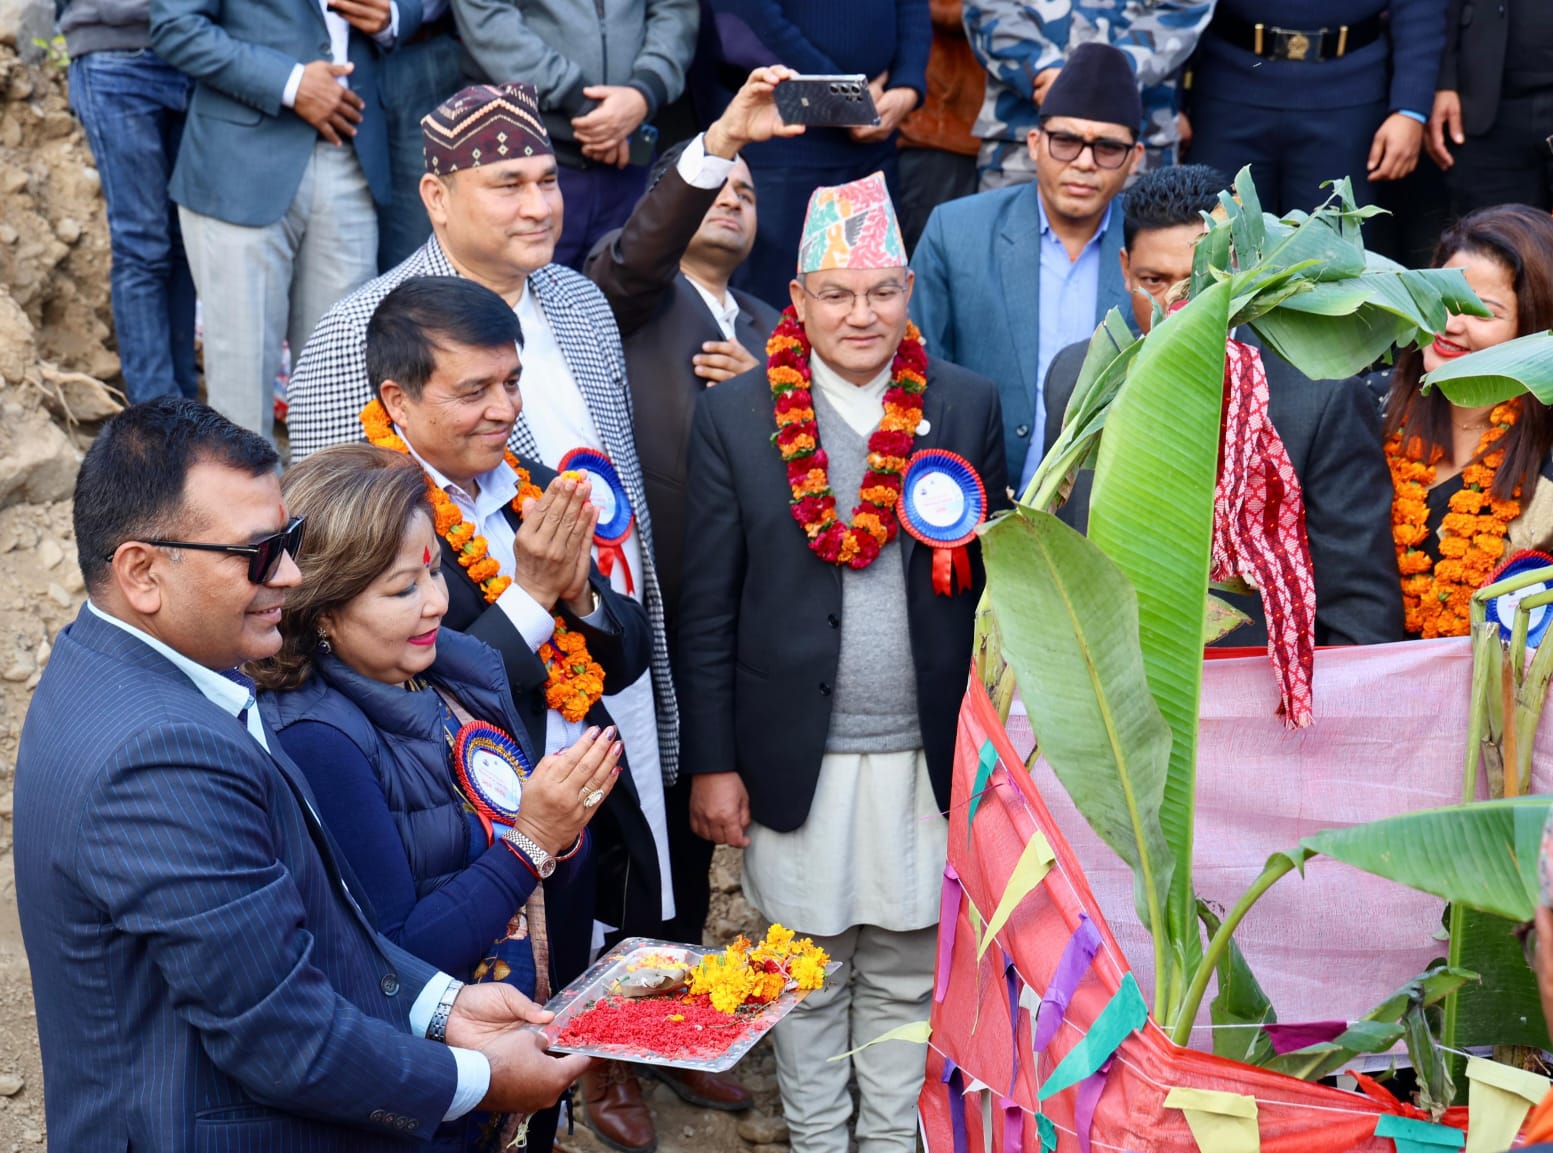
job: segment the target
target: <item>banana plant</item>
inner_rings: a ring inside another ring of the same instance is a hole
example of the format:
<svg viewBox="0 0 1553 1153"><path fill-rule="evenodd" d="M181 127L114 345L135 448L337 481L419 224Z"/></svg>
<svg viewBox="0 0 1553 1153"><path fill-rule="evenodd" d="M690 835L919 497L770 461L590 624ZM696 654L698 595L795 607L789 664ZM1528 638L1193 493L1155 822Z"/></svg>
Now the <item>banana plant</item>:
<svg viewBox="0 0 1553 1153"><path fill-rule="evenodd" d="M1365 252L1360 227L1373 210L1357 208L1346 180L1315 213L1277 219L1262 212L1248 171L1241 171L1196 249L1189 301L1167 315L1157 312L1148 336L1135 336L1115 310L1095 332L1060 434L1012 512L982 528L988 579L981 620L981 674L1006 697L1010 669L1020 688L1039 747L1087 822L1133 869L1138 916L1152 934L1156 966L1152 1016L1184 1044L1212 972L1234 962L1232 933L1256 897L1318 850L1308 845L1274 857L1253 887L1204 941L1192 878L1196 744L1227 334L1247 324L1276 352L1313 378L1353 375L1397 346L1430 340L1451 313L1488 314L1458 270L1408 270ZM1553 397L1552 334L1533 338L1512 353L1493 349L1454 361L1426 381L1474 404L1526 389ZM1087 539L1050 515L1082 466L1095 471Z"/></svg>

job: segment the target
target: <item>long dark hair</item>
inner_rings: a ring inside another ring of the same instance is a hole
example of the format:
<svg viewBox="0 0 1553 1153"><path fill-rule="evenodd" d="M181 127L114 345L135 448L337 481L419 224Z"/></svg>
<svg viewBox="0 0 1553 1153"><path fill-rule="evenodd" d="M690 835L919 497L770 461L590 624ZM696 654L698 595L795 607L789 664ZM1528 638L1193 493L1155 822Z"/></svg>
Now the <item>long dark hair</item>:
<svg viewBox="0 0 1553 1153"><path fill-rule="evenodd" d="M1459 253L1472 253L1494 261L1510 273L1516 297L1518 317L1517 337L1553 329L1553 216L1526 205L1503 205L1478 210L1462 218L1443 234L1435 253L1433 265L1439 267ZM1437 446L1452 460L1451 404L1438 388L1426 394L1421 391L1422 349L1409 348L1400 355L1385 406L1385 436L1400 432L1404 443L1421 440L1426 460ZM1496 471L1491 494L1502 501L1511 498L1517 485L1528 493L1553 445L1553 410L1530 395L1522 396L1520 418L1496 446L1505 449L1505 464Z"/></svg>

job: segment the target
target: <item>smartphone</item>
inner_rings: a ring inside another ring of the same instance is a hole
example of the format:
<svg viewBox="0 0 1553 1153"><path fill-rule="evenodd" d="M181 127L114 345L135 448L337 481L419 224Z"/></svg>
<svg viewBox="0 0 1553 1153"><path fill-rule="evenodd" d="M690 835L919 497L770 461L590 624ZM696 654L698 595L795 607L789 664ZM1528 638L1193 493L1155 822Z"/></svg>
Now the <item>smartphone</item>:
<svg viewBox="0 0 1553 1153"><path fill-rule="evenodd" d="M647 166L652 164L656 156L659 132L655 125L644 123L628 138L629 148L629 164L636 166Z"/></svg>
<svg viewBox="0 0 1553 1153"><path fill-rule="evenodd" d="M784 80L775 87L773 98L784 123L836 127L877 126L880 121L866 77L861 74L849 75L801 75Z"/></svg>

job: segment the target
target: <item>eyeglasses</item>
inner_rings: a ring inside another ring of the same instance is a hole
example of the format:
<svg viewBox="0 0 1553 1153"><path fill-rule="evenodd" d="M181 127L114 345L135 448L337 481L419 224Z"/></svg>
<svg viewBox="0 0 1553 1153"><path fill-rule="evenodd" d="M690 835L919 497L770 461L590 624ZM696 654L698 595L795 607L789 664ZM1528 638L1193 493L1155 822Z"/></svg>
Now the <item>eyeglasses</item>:
<svg viewBox="0 0 1553 1153"><path fill-rule="evenodd" d="M290 554L294 559L300 548L304 534L305 516L292 517L284 529L248 545L234 545L168 540L147 540L141 543L162 548L175 548L226 553L249 557L248 580L255 585L266 584L272 579L284 554Z"/></svg>
<svg viewBox="0 0 1553 1153"><path fill-rule="evenodd" d="M1537 959L1537 950L1538 938L1534 921L1527 921L1516 926L1512 931L1512 935L1518 939L1521 945L1526 963L1535 970Z"/></svg>
<svg viewBox="0 0 1553 1153"><path fill-rule="evenodd" d="M1135 147L1132 143L1108 138L1092 139L1067 132L1042 129L1050 154L1054 159L1065 163L1077 160L1086 147L1090 149L1096 166L1105 169L1118 169Z"/></svg>
<svg viewBox="0 0 1553 1153"><path fill-rule="evenodd" d="M905 285L898 283L887 283L859 293L829 286L818 293L810 291L800 280L800 288L823 308L838 313L850 313L861 296L872 311L879 311L889 309L904 300L906 293Z"/></svg>

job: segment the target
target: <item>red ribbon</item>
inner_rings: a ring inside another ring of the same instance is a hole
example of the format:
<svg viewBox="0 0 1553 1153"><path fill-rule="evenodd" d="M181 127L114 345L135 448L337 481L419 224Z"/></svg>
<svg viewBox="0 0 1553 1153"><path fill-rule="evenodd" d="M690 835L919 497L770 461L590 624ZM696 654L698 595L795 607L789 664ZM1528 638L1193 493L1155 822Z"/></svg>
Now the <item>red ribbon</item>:
<svg viewBox="0 0 1553 1153"><path fill-rule="evenodd" d="M961 545L950 548L934 548L932 575L933 587L937 595L949 596L953 594L956 579L962 592L971 588L971 570L966 547Z"/></svg>
<svg viewBox="0 0 1553 1153"><path fill-rule="evenodd" d="M606 578L610 577L617 561L624 575L625 589L628 596L634 593L634 583L630 568L620 542L602 542L595 537L595 544L598 550L598 562L601 573Z"/></svg>

